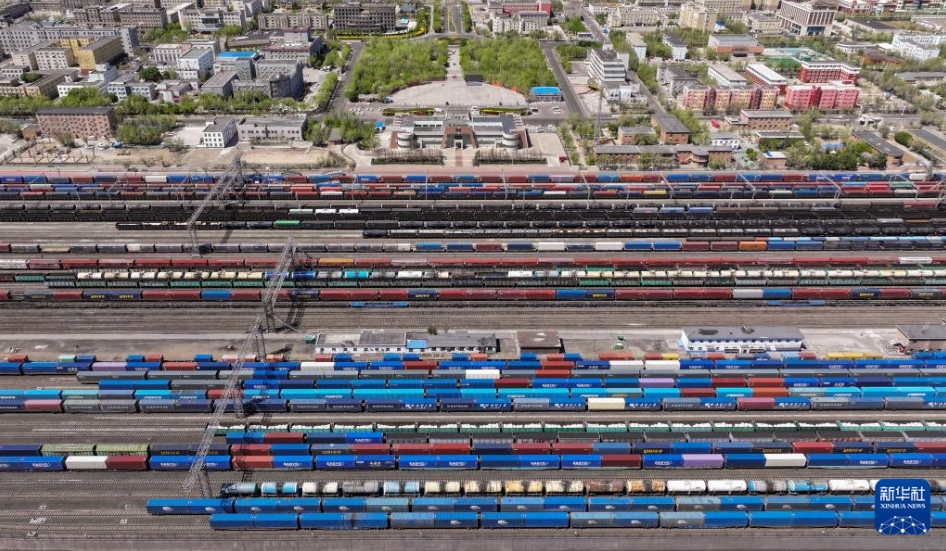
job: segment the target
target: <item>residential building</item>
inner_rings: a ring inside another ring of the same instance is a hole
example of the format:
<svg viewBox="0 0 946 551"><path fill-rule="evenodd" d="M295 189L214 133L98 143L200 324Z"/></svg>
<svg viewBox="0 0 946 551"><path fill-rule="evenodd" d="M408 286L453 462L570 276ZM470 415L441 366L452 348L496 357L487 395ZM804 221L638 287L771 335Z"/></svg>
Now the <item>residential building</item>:
<svg viewBox="0 0 946 551"><path fill-rule="evenodd" d="M777 87L755 86L685 86L680 101L681 105L688 110L695 111L712 111L718 113L736 113L743 109L775 109L779 91Z"/></svg>
<svg viewBox="0 0 946 551"><path fill-rule="evenodd" d="M14 0L0 6L0 19L8 24L12 24L16 20L30 12L32 8L29 1Z"/></svg>
<svg viewBox="0 0 946 551"><path fill-rule="evenodd" d="M919 61L925 61L939 57L940 45L946 42L946 35L938 34L924 34L926 35L898 33L894 35L890 50L907 59Z"/></svg>
<svg viewBox="0 0 946 551"><path fill-rule="evenodd" d="M223 8L197 9L192 8L179 11L179 16L180 24L183 29L198 32L215 32L228 25L236 26L242 29L246 29L246 17L244 11L240 10L229 11Z"/></svg>
<svg viewBox="0 0 946 551"><path fill-rule="evenodd" d="M356 5L337 5L334 10L333 25L336 30L361 33L385 33L394 31L396 24L396 6L392 4L366 4Z"/></svg>
<svg viewBox="0 0 946 551"><path fill-rule="evenodd" d="M77 65L76 61L71 49L58 46L54 47L46 47L38 49L34 52L36 60L36 68L39 70L49 70L64 69Z"/></svg>
<svg viewBox="0 0 946 551"><path fill-rule="evenodd" d="M245 81L252 81L256 76L255 64L261 57L258 52L240 52L226 51L218 54L214 63L214 72L235 72L240 80Z"/></svg>
<svg viewBox="0 0 946 551"><path fill-rule="evenodd" d="M201 142L205 147L212 148L223 148L235 145L237 133L237 119L230 117L217 117L205 127L201 135Z"/></svg>
<svg viewBox="0 0 946 551"><path fill-rule="evenodd" d="M154 8L129 8L118 10L119 24L123 26L135 26L141 29L162 29L170 23L168 12L165 10Z"/></svg>
<svg viewBox="0 0 946 551"><path fill-rule="evenodd" d="M752 5L752 0L695 0L695 3L728 18L737 17L750 10Z"/></svg>
<svg viewBox="0 0 946 551"><path fill-rule="evenodd" d="M214 94L222 96L224 98L230 98L233 94L233 82L238 79L238 74L233 71L217 72L204 83L200 88L201 93L208 94Z"/></svg>
<svg viewBox="0 0 946 551"><path fill-rule="evenodd" d="M709 136L709 141L712 146L725 147L735 150L739 149L741 146L741 139L738 134L732 133L721 133L711 133Z"/></svg>
<svg viewBox="0 0 946 551"><path fill-rule="evenodd" d="M0 77L5 78L20 78L24 74L30 72L30 68L26 66L18 65L9 65L5 66L0 66Z"/></svg>
<svg viewBox="0 0 946 551"><path fill-rule="evenodd" d="M662 143L672 145L689 143L690 137L690 131L679 119L672 115L662 115L654 114L651 118L652 124L656 126L659 133L659 137Z"/></svg>
<svg viewBox="0 0 946 551"><path fill-rule="evenodd" d="M599 84L612 83L622 83L626 81L627 77L626 73L629 60L629 54L625 53L620 53L610 48L608 49L593 49L589 50L587 61L587 69L589 77Z"/></svg>
<svg viewBox="0 0 946 551"><path fill-rule="evenodd" d="M856 84L860 72L859 68L842 62L832 61L802 61L798 77L799 81L805 83L825 83L834 81L851 82Z"/></svg>
<svg viewBox="0 0 946 551"><path fill-rule="evenodd" d="M191 83L177 80L165 80L155 85L156 94L166 103L173 103L178 102L180 98L192 90Z"/></svg>
<svg viewBox="0 0 946 551"><path fill-rule="evenodd" d="M257 15L257 25L260 30L274 30L301 29L326 30L328 27L328 18L323 14L315 10L305 10L297 12L291 12L278 9L271 13L261 13Z"/></svg>
<svg viewBox="0 0 946 551"><path fill-rule="evenodd" d="M304 91L304 85L302 75L302 63L295 61L268 60L264 59L256 63L256 71L257 79L263 80L272 79L285 76L289 78L288 87L280 96L273 97L287 97L298 98L302 96Z"/></svg>
<svg viewBox="0 0 946 551"><path fill-rule="evenodd" d="M662 42L671 48L671 59L674 61L682 61L686 59L688 51L687 46L680 36L674 33L668 33L663 34Z"/></svg>
<svg viewBox="0 0 946 551"><path fill-rule="evenodd" d="M828 83L829 84L809 85L803 84L787 87L784 108L796 111L801 111L815 108L823 110L847 110L854 109L859 95L859 88L855 85L838 82Z"/></svg>
<svg viewBox="0 0 946 551"><path fill-rule="evenodd" d="M118 25L119 21L118 12L129 5L121 3L107 6L102 6L98 5L79 8L72 11L74 24L88 26L97 26L108 27Z"/></svg>
<svg viewBox="0 0 946 551"><path fill-rule="evenodd" d="M797 36L807 36L830 35L830 30L837 12L837 7L818 1L814 2L803 2L788 0L782 0L778 11L778 15L782 21L782 29Z"/></svg>
<svg viewBox="0 0 946 551"><path fill-rule="evenodd" d="M617 143L621 145L636 145L640 138L651 140L658 140L656 131L650 126L635 126L633 127L619 127L617 134Z"/></svg>
<svg viewBox="0 0 946 551"><path fill-rule="evenodd" d="M838 0L838 12L847 15L860 15L869 13L873 11L874 6L872 1L862 0Z"/></svg>
<svg viewBox="0 0 946 551"><path fill-rule="evenodd" d="M177 66L179 78L190 81L201 81L209 76L213 67L214 58L212 50L201 48L193 48L178 59Z"/></svg>
<svg viewBox="0 0 946 551"><path fill-rule="evenodd" d="M543 11L522 11L517 13L520 23L520 28L519 32L522 34L530 34L534 32L539 32L547 30L549 17L547 13Z"/></svg>
<svg viewBox="0 0 946 551"><path fill-rule="evenodd" d="M551 16L551 2L544 1L530 2L525 2L517 1L508 2L500 0L499 2L490 2L488 9L492 12L514 15L520 12L527 11L544 11L550 19Z"/></svg>
<svg viewBox="0 0 946 551"><path fill-rule="evenodd" d="M647 49L646 42L641 34L633 32L627 34L626 37L627 44L632 48L638 59L638 60L643 61L647 58Z"/></svg>
<svg viewBox="0 0 946 551"><path fill-rule="evenodd" d="M745 126L747 131L762 130L789 130L793 122L793 117L790 112L779 110L741 110L739 123Z"/></svg>
<svg viewBox="0 0 946 551"><path fill-rule="evenodd" d="M303 140L306 123L305 118L281 118L277 119L261 118L248 118L236 127L240 142L267 144L289 143Z"/></svg>
<svg viewBox="0 0 946 551"><path fill-rule="evenodd" d="M42 42L52 40L87 38L90 42L98 38L116 36L121 38L122 48L125 54L132 55L139 46L137 29L132 27L104 28L90 28L71 26L14 25L0 29L0 50L7 55L25 49Z"/></svg>
<svg viewBox="0 0 946 551"><path fill-rule="evenodd" d="M863 130L856 130L851 132L851 136L862 141L871 147L874 151L883 155L886 157L886 167L889 169L903 165L904 150L884 139L874 132Z"/></svg>
<svg viewBox="0 0 946 551"><path fill-rule="evenodd" d="M675 168L684 165L707 167L710 162L715 161L726 163L732 162L732 149L724 147L710 146L703 147L686 144L680 145L599 145L594 147L596 162L600 167L610 169L627 169L634 168L646 170Z"/></svg>
<svg viewBox="0 0 946 551"><path fill-rule="evenodd" d="M707 76L721 86L744 86L748 85L748 80L743 76L726 65L710 65L707 70Z"/></svg>
<svg viewBox="0 0 946 551"><path fill-rule="evenodd" d="M97 65L110 62L124 54L121 38L117 37L102 37L82 48L76 53L76 60L81 69L90 71L95 69Z"/></svg>
<svg viewBox="0 0 946 551"><path fill-rule="evenodd" d="M769 12L749 11L744 14L742 21L748 27L749 31L757 35L776 35L781 33L782 21L776 14Z"/></svg>
<svg viewBox="0 0 946 551"><path fill-rule="evenodd" d="M608 14L607 19L608 25L614 27L652 27L666 20L666 16L663 9L641 7L634 5L629 5L625 4Z"/></svg>
<svg viewBox="0 0 946 551"><path fill-rule="evenodd" d="M610 103L618 103L622 104L635 103L646 103L646 99L640 95L640 84L637 82L605 82L601 90L604 99Z"/></svg>
<svg viewBox="0 0 946 551"><path fill-rule="evenodd" d="M788 79L778 73L765 65L761 63L751 63L746 66L745 74L749 80L757 84L771 86L776 86L783 89L788 83Z"/></svg>
<svg viewBox="0 0 946 551"><path fill-rule="evenodd" d="M689 2L681 6L678 21L680 28L694 29L703 32L712 32L715 28L716 23L719 17L719 12L709 9L706 5Z"/></svg>
<svg viewBox="0 0 946 551"><path fill-rule="evenodd" d="M718 54L729 54L735 56L744 56L750 54L761 54L764 49L755 38L747 35L720 35L714 34L709 37L708 42L708 48Z"/></svg>
<svg viewBox="0 0 946 551"><path fill-rule="evenodd" d="M43 134L47 136L55 136L61 134L70 134L75 137L81 138L92 137L108 137L113 136L117 126L117 121L114 108L110 107L89 107L79 108L45 107L38 110L36 115Z"/></svg>
<svg viewBox="0 0 946 551"><path fill-rule="evenodd" d="M658 65L657 77L658 83L664 87L668 92L670 96L675 96L679 94L685 86L697 84L697 77L681 67L670 65Z"/></svg>
<svg viewBox="0 0 946 551"><path fill-rule="evenodd" d="M149 101L153 101L156 96L156 88L154 83L148 82L140 82L134 81L128 83L128 93L131 95L137 95L145 98Z"/></svg>
<svg viewBox="0 0 946 551"><path fill-rule="evenodd" d="M176 68L178 59L192 49L194 45L187 43L181 43L179 44L160 44L153 47L150 54L150 59L155 64L164 67L172 67Z"/></svg>
<svg viewBox="0 0 946 551"><path fill-rule="evenodd" d="M263 47L261 51L265 59L270 60L281 60L298 61L307 64L310 57L316 54L321 47L321 41L317 40L306 44L280 44Z"/></svg>
<svg viewBox="0 0 946 551"><path fill-rule="evenodd" d="M129 94L129 83L136 80L136 75L133 73L126 73L107 83L105 90L108 94L112 94L116 96L119 101L126 99Z"/></svg>

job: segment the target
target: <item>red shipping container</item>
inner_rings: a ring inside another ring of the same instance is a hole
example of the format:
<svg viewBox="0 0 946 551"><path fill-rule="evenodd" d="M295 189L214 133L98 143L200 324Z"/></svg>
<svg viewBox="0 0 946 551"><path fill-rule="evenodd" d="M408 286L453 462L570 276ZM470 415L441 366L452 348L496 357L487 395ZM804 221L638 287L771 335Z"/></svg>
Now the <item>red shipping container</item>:
<svg viewBox="0 0 946 551"><path fill-rule="evenodd" d="M243 444L233 444L230 448L231 455L235 456L242 455L252 455L256 456L263 455L270 455L271 451L271 444L249 443L245 443Z"/></svg>
<svg viewBox="0 0 946 551"><path fill-rule="evenodd" d="M427 443L395 443L391 445L391 450L394 455L429 455L433 453L432 445Z"/></svg>
<svg viewBox="0 0 946 551"><path fill-rule="evenodd" d="M656 352L647 352L649 353L645 353L644 359L647 360L661 360L664 358L663 357L662 353Z"/></svg>
<svg viewBox="0 0 946 551"><path fill-rule="evenodd" d="M566 455L573 454L577 455L588 454L592 454L592 444L584 442L554 442L552 445L552 452L561 455Z"/></svg>
<svg viewBox="0 0 946 551"><path fill-rule="evenodd" d="M405 369L414 370L432 370L437 368L437 362L433 361L405 361L403 362Z"/></svg>
<svg viewBox="0 0 946 551"><path fill-rule="evenodd" d="M601 455L601 461L602 467L606 467L634 468L639 469L642 465L642 456L638 454L610 454L606 455Z"/></svg>
<svg viewBox="0 0 946 551"><path fill-rule="evenodd" d="M946 441L916 441L915 445L917 452L936 453L946 453Z"/></svg>
<svg viewBox="0 0 946 551"><path fill-rule="evenodd" d="M545 360L540 362L540 369L544 370L547 369L571 369L575 366L574 362L569 361L553 360Z"/></svg>
<svg viewBox="0 0 946 551"><path fill-rule="evenodd" d="M716 397L716 391L712 388L680 388L680 397L687 398L711 398Z"/></svg>
<svg viewBox="0 0 946 551"><path fill-rule="evenodd" d="M60 268L60 264L59 260L53 259L29 259L27 262L28 269L33 270L48 270L46 269L57 270Z"/></svg>
<svg viewBox="0 0 946 551"><path fill-rule="evenodd" d="M273 457L268 455L241 455L241 456L232 456L232 465L234 470L272 469L273 465Z"/></svg>
<svg viewBox="0 0 946 551"><path fill-rule="evenodd" d="M304 433L298 432L268 432L264 434L263 439L265 443L300 443L304 442Z"/></svg>
<svg viewBox="0 0 946 551"><path fill-rule="evenodd" d="M713 388L728 387L743 387L745 384L745 379L741 377L715 377L711 379L711 384Z"/></svg>
<svg viewBox="0 0 946 551"><path fill-rule="evenodd" d="M618 353L599 353L598 358L603 361L623 361L634 360L634 354Z"/></svg>
<svg viewBox="0 0 946 551"><path fill-rule="evenodd" d="M64 290L60 291L53 291L53 300L70 301L82 301L82 290L76 290L74 291L70 290Z"/></svg>
<svg viewBox="0 0 946 551"><path fill-rule="evenodd" d="M549 353L551 354L546 354L545 358L546 360L555 361L564 361L564 354L558 353Z"/></svg>
<svg viewBox="0 0 946 551"><path fill-rule="evenodd" d="M889 299L902 300L909 299L911 294L910 289L904 288L880 288L880 297L883 299Z"/></svg>
<svg viewBox="0 0 946 551"><path fill-rule="evenodd" d="M134 265L134 260L129 258L125 258L123 259L99 259L98 264L100 268L126 268L130 267Z"/></svg>
<svg viewBox="0 0 946 551"><path fill-rule="evenodd" d="M163 362L164 359L163 354L145 354L143 359L147 362Z"/></svg>
<svg viewBox="0 0 946 551"><path fill-rule="evenodd" d="M835 299L842 300L851 298L851 290L847 288L842 288L840 289L826 289L822 290L822 294L821 298L826 299Z"/></svg>
<svg viewBox="0 0 946 551"><path fill-rule="evenodd" d="M511 448L513 453L522 455L537 454L547 454L551 453L550 446L548 442L536 442L532 443L512 443Z"/></svg>
<svg viewBox="0 0 946 551"><path fill-rule="evenodd" d="M260 300L260 295L261 291L257 290L246 290L234 289L230 291L230 296L231 300L236 301L246 301L251 302Z"/></svg>
<svg viewBox="0 0 946 551"><path fill-rule="evenodd" d="M313 359L313 361L318 362L329 362L333 361L333 356L330 354L316 354Z"/></svg>
<svg viewBox="0 0 946 551"><path fill-rule="evenodd" d="M760 388L754 388L752 394L753 397L768 397L773 398L780 397L788 397L789 395L788 389L783 387L781 388L765 387Z"/></svg>
<svg viewBox="0 0 946 551"><path fill-rule="evenodd" d="M437 443L435 444L431 444L432 451L434 454L457 455L464 455L470 453L470 444L466 443Z"/></svg>
<svg viewBox="0 0 946 551"><path fill-rule="evenodd" d="M763 410L774 410L774 398L737 398L737 409L742 411Z"/></svg>
<svg viewBox="0 0 946 551"><path fill-rule="evenodd" d="M379 292L379 296L380 300L385 301L404 301L408 299L408 294L407 289L381 289Z"/></svg>
<svg viewBox="0 0 946 551"><path fill-rule="evenodd" d="M833 453L834 449L834 444L831 442L807 441L791 442L793 453Z"/></svg>
<svg viewBox="0 0 946 551"><path fill-rule="evenodd" d="M207 398L212 400L221 399L223 398L224 390L226 389L207 389ZM242 398L242 390L237 389L234 393L234 398L238 399Z"/></svg>
<svg viewBox="0 0 946 551"><path fill-rule="evenodd" d="M383 443L362 443L360 444L352 444L351 449L352 453L382 455L390 453L391 447L389 444Z"/></svg>
<svg viewBox="0 0 946 551"><path fill-rule="evenodd" d="M726 357L724 353L715 352L711 352L706 354L706 358L710 360L722 360L726 359Z"/></svg>
<svg viewBox="0 0 946 551"><path fill-rule="evenodd" d="M189 361L171 361L169 362L164 362L161 367L162 370L175 371L182 371L197 370L197 362Z"/></svg>
<svg viewBox="0 0 946 551"><path fill-rule="evenodd" d="M682 249L684 252L701 251L710 251L710 243L708 242L686 241L682 243Z"/></svg>
<svg viewBox="0 0 946 551"><path fill-rule="evenodd" d="M25 400L24 403L25 410L29 412L62 412L62 402L59 400Z"/></svg>
<svg viewBox="0 0 946 551"><path fill-rule="evenodd" d="M134 471L143 471L148 470L148 457L143 455L123 456L117 456L109 455L106 459L106 468L109 470Z"/></svg>
<svg viewBox="0 0 946 551"><path fill-rule="evenodd" d="M535 371L535 378L567 378L571 376L571 370L551 369L544 369Z"/></svg>
<svg viewBox="0 0 946 551"><path fill-rule="evenodd" d="M747 386L751 388L780 388L784 387L784 379L780 377L749 377Z"/></svg>

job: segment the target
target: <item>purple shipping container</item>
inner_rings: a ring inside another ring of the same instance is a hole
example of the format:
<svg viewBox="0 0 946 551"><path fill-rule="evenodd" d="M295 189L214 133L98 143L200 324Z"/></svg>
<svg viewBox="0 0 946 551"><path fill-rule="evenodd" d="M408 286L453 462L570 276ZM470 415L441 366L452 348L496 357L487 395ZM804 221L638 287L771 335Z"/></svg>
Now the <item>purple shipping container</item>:
<svg viewBox="0 0 946 551"><path fill-rule="evenodd" d="M26 400L24 403L25 410L29 412L62 412L62 401L57 399L55 400Z"/></svg>
<svg viewBox="0 0 946 551"><path fill-rule="evenodd" d="M724 465L724 456L721 454L683 454L683 468L708 468L721 469Z"/></svg>
<svg viewBox="0 0 946 551"><path fill-rule="evenodd" d="M641 388L674 388L676 385L674 378L640 378L639 383Z"/></svg>
<svg viewBox="0 0 946 551"><path fill-rule="evenodd" d="M91 369L93 371L127 371L127 362L96 362L92 364Z"/></svg>

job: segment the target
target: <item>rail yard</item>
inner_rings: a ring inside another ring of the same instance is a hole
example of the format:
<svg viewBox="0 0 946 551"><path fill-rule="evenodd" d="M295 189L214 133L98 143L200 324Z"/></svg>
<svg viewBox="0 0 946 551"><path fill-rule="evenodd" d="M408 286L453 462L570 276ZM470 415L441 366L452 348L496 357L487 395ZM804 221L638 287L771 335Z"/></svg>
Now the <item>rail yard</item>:
<svg viewBox="0 0 946 551"><path fill-rule="evenodd" d="M410 549L628 549L940 548L935 532L946 526L946 332L942 330L946 292L944 174L901 172L495 173L244 173L238 163L226 171L201 173L0 172L0 549L246 548ZM874 528L875 487L880 479L925 479L930 483L933 538L882 538Z"/></svg>

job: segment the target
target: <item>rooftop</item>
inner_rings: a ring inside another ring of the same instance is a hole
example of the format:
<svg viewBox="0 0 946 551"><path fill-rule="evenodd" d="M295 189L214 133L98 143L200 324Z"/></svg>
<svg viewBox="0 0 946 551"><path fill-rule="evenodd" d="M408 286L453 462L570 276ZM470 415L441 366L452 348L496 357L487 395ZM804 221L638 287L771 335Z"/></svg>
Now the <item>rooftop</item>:
<svg viewBox="0 0 946 551"><path fill-rule="evenodd" d="M241 126L245 126L249 125L256 126L279 127L298 127L305 123L305 118L276 118L250 117L241 122Z"/></svg>
<svg viewBox="0 0 946 551"><path fill-rule="evenodd" d="M229 117L219 118L214 120L214 123L208 125L204 128L203 132L223 132L226 126L237 121L236 119Z"/></svg>
<svg viewBox="0 0 946 551"><path fill-rule="evenodd" d="M561 95L562 93L560 88L556 87L533 87L532 92L533 95Z"/></svg>
<svg viewBox="0 0 946 551"><path fill-rule="evenodd" d="M852 19L848 22L864 27L868 28L874 31L886 33L895 31L896 29L879 21L871 20L866 20Z"/></svg>
<svg viewBox="0 0 946 551"><path fill-rule="evenodd" d="M670 65L672 66L664 66L664 73L669 73L672 78L676 80L687 79L697 80L697 77L681 67Z"/></svg>
<svg viewBox="0 0 946 551"><path fill-rule="evenodd" d="M686 47L686 43L684 42L680 36L674 33L665 33L663 37L663 41L669 45L673 47Z"/></svg>
<svg viewBox="0 0 946 551"><path fill-rule="evenodd" d="M739 135L735 133L725 132L721 132L717 133L711 133L709 136L710 140L740 140Z"/></svg>
<svg viewBox="0 0 946 551"><path fill-rule="evenodd" d="M789 112L780 110L741 110L741 113L748 118L776 118L791 119L793 115Z"/></svg>
<svg viewBox="0 0 946 551"><path fill-rule="evenodd" d="M235 51L224 51L217 54L217 59L234 58L252 58L257 55L257 52Z"/></svg>
<svg viewBox="0 0 946 551"><path fill-rule="evenodd" d="M946 340L946 325L942 324L929 324L925 325L899 325L895 327L909 340Z"/></svg>
<svg viewBox="0 0 946 551"><path fill-rule="evenodd" d="M917 80L946 80L946 72L938 72L933 71L929 72L906 72L897 74L896 76L907 82L913 82Z"/></svg>
<svg viewBox="0 0 946 551"><path fill-rule="evenodd" d="M787 159L787 155L785 153L778 151L767 152L763 153L763 157L767 159Z"/></svg>
<svg viewBox="0 0 946 551"><path fill-rule="evenodd" d="M758 43L756 39L748 35L713 35L710 37L716 44L723 45L740 45L748 43L756 46Z"/></svg>
<svg viewBox="0 0 946 551"><path fill-rule="evenodd" d="M762 78L770 82L787 82L788 79L762 63L751 63L746 66L746 70L754 73L758 75Z"/></svg>
<svg viewBox="0 0 946 551"><path fill-rule="evenodd" d="M201 88L221 86L229 81L238 77L238 73L234 71L221 71L210 77L202 86Z"/></svg>
<svg viewBox="0 0 946 551"><path fill-rule="evenodd" d="M683 327L683 331L689 340L743 340L747 339L758 340L804 340L804 336L797 328L780 326L722 326L694 327Z"/></svg>
<svg viewBox="0 0 946 551"><path fill-rule="evenodd" d="M863 141L879 152L885 155L900 158L904 157L904 151L900 148L882 139L879 135L869 131L863 130L857 130L850 133L855 137Z"/></svg>
<svg viewBox="0 0 946 551"><path fill-rule="evenodd" d="M763 131L761 130L754 133L757 138L762 139L804 139L804 135L797 131Z"/></svg>
<svg viewBox="0 0 946 551"><path fill-rule="evenodd" d="M653 120L665 131L671 133L689 133L688 127L681 122L678 118L672 115L654 115Z"/></svg>
<svg viewBox="0 0 946 551"><path fill-rule="evenodd" d="M617 128L619 133L625 135L655 135L656 133L654 129L649 126L642 126L621 127Z"/></svg>
<svg viewBox="0 0 946 551"><path fill-rule="evenodd" d="M66 115L100 115L113 113L114 109L109 106L104 107L44 107L37 110L37 114Z"/></svg>

